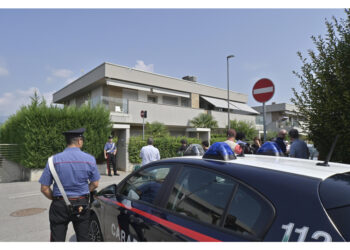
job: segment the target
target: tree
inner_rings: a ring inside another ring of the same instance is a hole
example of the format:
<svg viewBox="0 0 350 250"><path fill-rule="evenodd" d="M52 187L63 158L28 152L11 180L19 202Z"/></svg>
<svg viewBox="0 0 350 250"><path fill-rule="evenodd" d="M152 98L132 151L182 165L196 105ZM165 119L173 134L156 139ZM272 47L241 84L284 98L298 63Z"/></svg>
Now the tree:
<svg viewBox="0 0 350 250"><path fill-rule="evenodd" d="M194 127L199 128L208 128L213 129L218 127L217 121L213 118L213 116L209 114L202 113L197 116L198 117L193 118L190 122Z"/></svg>
<svg viewBox="0 0 350 250"><path fill-rule="evenodd" d="M169 135L169 133L166 126L162 123L158 122L149 123L147 122L145 126L145 133L147 137L151 137L155 138L160 137L164 137Z"/></svg>
<svg viewBox="0 0 350 250"><path fill-rule="evenodd" d="M334 17L332 18L333 22L326 20L327 33L325 37L311 37L316 48L316 52L312 50L308 50L309 59L304 57L299 51L298 54L302 62L301 73L292 71L299 79L302 90L299 94L293 87L294 96L291 100L297 107L300 113L306 120L305 130L309 132L308 136L314 143L320 154L320 159L325 159L330 149L332 142L337 134L342 138L338 142L332 157L332 161L337 161L346 163L350 163L350 58L350 11L346 8L346 18L339 21Z"/></svg>
<svg viewBox="0 0 350 250"><path fill-rule="evenodd" d="M236 130L236 132L243 132L245 135L247 141L252 141L254 137L258 135L258 133L253 124L253 123L246 122L244 121L230 120L230 128L232 128Z"/></svg>

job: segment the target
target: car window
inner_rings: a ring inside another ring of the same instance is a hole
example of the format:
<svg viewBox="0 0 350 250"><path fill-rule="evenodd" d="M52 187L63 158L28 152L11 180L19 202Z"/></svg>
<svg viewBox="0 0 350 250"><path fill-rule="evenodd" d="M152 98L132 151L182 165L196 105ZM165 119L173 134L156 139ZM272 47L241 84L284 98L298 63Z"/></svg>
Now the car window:
<svg viewBox="0 0 350 250"><path fill-rule="evenodd" d="M146 168L136 173L132 176L118 189L118 193L119 193L131 199L137 200L141 200L146 202L153 203L153 202L170 171L170 167L155 166L157 167Z"/></svg>
<svg viewBox="0 0 350 250"><path fill-rule="evenodd" d="M178 213L201 221L207 223L215 225L219 225L226 206L228 202L236 184L233 180L217 173L190 167L184 167L176 180L167 204L167 209Z"/></svg>
<svg viewBox="0 0 350 250"><path fill-rule="evenodd" d="M250 189L242 185L240 185L230 205L227 216L225 220L224 227L237 233L244 235L248 235L257 237L261 238L274 216L274 210L271 204L258 194Z"/></svg>

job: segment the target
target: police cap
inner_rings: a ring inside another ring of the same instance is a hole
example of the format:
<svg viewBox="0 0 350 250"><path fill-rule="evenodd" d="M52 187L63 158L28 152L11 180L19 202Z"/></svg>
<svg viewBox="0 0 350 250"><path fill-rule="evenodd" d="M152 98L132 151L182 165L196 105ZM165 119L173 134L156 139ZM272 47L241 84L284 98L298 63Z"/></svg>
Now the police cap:
<svg viewBox="0 0 350 250"><path fill-rule="evenodd" d="M63 131L63 135L67 138L83 137L83 133L85 132L85 128L81 128L73 130L72 130L64 132Z"/></svg>

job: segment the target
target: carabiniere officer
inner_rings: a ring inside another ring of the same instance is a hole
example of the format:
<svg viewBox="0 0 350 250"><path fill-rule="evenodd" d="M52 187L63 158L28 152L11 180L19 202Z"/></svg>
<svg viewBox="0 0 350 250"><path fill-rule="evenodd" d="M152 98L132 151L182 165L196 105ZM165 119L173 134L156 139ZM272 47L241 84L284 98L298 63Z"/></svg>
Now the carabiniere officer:
<svg viewBox="0 0 350 250"><path fill-rule="evenodd" d="M41 191L48 199L52 200L49 212L50 229L51 233L50 241L65 241L68 224L71 220L76 234L77 241L89 241L88 234L90 212L88 208L89 198L89 193L96 189L98 185L100 177L95 158L91 155L81 151L84 142L84 138L83 134L85 130L84 128L68 131L63 133L66 139L67 145L66 149L62 152L54 155L53 160L54 166L68 198L72 204L81 204L78 215L72 215L69 211L67 206L55 182L52 191L50 187L54 180L47 163L39 182L41 183Z"/></svg>

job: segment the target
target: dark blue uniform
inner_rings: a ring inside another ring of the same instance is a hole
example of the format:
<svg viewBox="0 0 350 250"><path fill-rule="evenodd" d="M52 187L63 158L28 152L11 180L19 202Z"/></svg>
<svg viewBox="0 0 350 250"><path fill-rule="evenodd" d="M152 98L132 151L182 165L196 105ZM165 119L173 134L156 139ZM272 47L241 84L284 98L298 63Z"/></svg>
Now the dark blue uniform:
<svg viewBox="0 0 350 250"><path fill-rule="evenodd" d="M107 161L107 165L108 175L111 176L111 165L113 168L114 175L118 175L117 173L116 162L116 158L115 160L116 155L113 153L115 153L117 149L115 143L113 143L107 142L104 147L105 152L106 150ZM110 135L109 139L113 138Z"/></svg>
<svg viewBox="0 0 350 250"><path fill-rule="evenodd" d="M70 221L72 221L73 225L78 241L88 241L88 226L90 214L88 209L89 195L89 182L94 182L100 180L100 175L97 168L96 161L94 157L80 150L80 147L68 147L62 152L54 155L53 160L57 174L69 199L72 204L81 204L85 209L78 215L71 215L55 182L53 186L53 201L51 204L49 214L51 234L51 241L65 241L67 227ZM53 182L53 177L49 168L48 164L47 164L39 181L42 185L51 186Z"/></svg>

